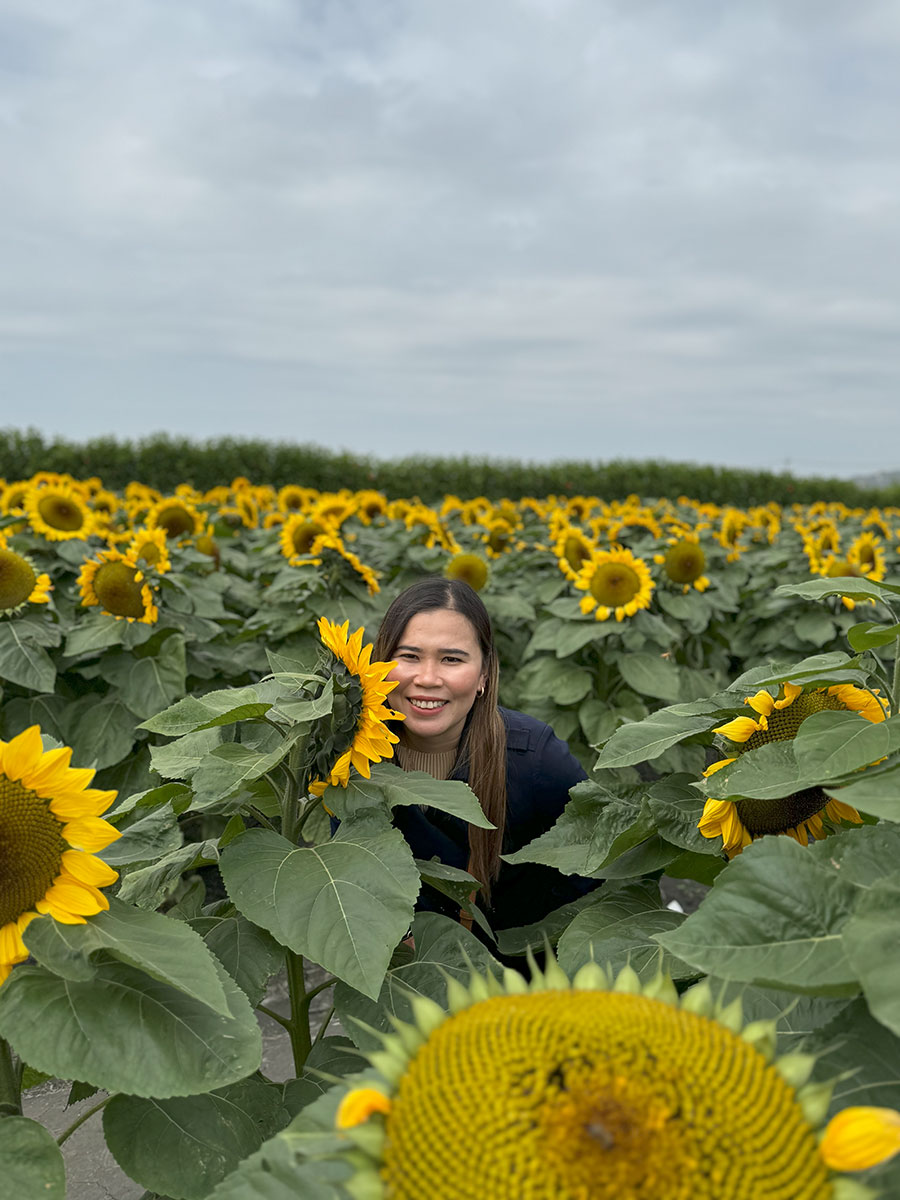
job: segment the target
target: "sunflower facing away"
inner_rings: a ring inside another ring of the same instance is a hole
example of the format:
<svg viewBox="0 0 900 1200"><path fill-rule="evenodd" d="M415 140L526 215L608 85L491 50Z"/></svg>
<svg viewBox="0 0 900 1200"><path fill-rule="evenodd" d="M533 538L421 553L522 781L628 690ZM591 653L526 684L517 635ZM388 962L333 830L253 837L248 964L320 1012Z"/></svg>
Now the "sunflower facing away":
<svg viewBox="0 0 900 1200"><path fill-rule="evenodd" d="M608 551L595 551L579 571L575 586L587 592L580 602L581 611L586 614L595 610L596 620L606 620L614 615L617 622L632 616L640 609L649 607L654 584L646 564L629 550L621 547L615 547Z"/></svg>
<svg viewBox="0 0 900 1200"><path fill-rule="evenodd" d="M700 832L707 838L722 837L726 854L730 857L738 853L755 838L769 834L787 834L806 846L810 840L825 837L825 818L838 825L842 819L860 824L859 814L849 805L830 797L819 787L812 787L778 799L743 798L735 801L707 798L699 825ZM805 718L824 709L851 711L876 724L886 719L884 710L874 695L852 685L838 685L805 692L799 686L786 682L780 687L780 698L776 699L764 689L743 701L756 713L755 717L739 716L714 730L734 745L732 754L709 767L705 773L708 777L736 760L738 756L769 742L793 739Z"/></svg>
<svg viewBox="0 0 900 1200"><path fill-rule="evenodd" d="M118 619L149 624L155 623L158 618L158 610L155 604L152 590L132 558L114 549L98 552L97 558L84 563L78 578L79 591L82 605L86 607L99 606L106 613Z"/></svg>
<svg viewBox="0 0 900 1200"><path fill-rule="evenodd" d="M27 603L47 603L52 586L49 577L46 573L38 574L35 564L29 556L17 553L9 548L6 537L0 531L0 616L9 616L20 610Z"/></svg>
<svg viewBox="0 0 900 1200"><path fill-rule="evenodd" d="M72 750L68 746L44 752L39 729L35 724L8 742L0 741L0 984L5 980L14 965L29 957L21 934L38 915L48 914L62 923L77 924L109 906L99 889L113 883L119 875L93 854L120 837L119 831L99 816L114 802L116 792L88 788L95 771L69 767Z"/></svg>
<svg viewBox="0 0 900 1200"><path fill-rule="evenodd" d="M372 644L362 645L363 627L349 637L349 620L339 625L322 617L317 624L323 644L335 659L335 688L349 704L349 720L337 731L340 740L336 746L337 756L310 786L310 793L321 796L327 786L348 786L352 766L365 778L370 778L370 764L393 757L393 747L399 740L384 722L404 719L402 715L388 708L384 701L398 684L385 678L397 663L371 663ZM341 675L346 687L341 691ZM321 755L315 761L320 766Z"/></svg>
<svg viewBox="0 0 900 1200"><path fill-rule="evenodd" d="M758 1021L744 1027L740 1000L721 1008L706 981L680 997L664 975L643 987L633 969L626 966L612 985L597 963L581 968L571 983L551 955L544 973L533 968L531 983L507 968L502 979L473 974L468 988L456 979L448 982L448 1014L424 995L412 998L413 1025L395 1021L396 1032L382 1037L383 1048L367 1056L374 1072L346 1093L337 1111L336 1128L347 1148L339 1153L355 1172L344 1186L358 1200L472 1200L811 1200L838 1200L870 1194L840 1172L882 1163L900 1148L900 1114L884 1109L846 1109L835 1118L817 1141L831 1089L808 1082L816 1060L799 1052L775 1058L775 1021Z"/></svg>

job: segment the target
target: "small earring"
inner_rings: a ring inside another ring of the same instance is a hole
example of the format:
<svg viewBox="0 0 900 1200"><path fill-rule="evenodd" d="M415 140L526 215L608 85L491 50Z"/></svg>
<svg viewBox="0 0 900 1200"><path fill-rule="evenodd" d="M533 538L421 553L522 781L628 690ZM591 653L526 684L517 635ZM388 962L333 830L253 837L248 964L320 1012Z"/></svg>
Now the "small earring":
<svg viewBox="0 0 900 1200"><path fill-rule="evenodd" d="M485 693L485 687L483 684L477 692L476 695L479 698L483 697Z"/></svg>

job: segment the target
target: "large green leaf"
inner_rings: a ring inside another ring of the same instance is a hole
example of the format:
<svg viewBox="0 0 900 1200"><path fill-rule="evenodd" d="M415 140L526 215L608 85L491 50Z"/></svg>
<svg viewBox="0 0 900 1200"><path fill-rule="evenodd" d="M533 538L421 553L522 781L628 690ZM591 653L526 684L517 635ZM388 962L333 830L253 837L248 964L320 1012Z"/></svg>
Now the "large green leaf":
<svg viewBox="0 0 900 1200"><path fill-rule="evenodd" d="M720 853L720 847L701 835L697 826L703 810L703 800L687 775L672 775L651 785L647 790L646 797L651 816L659 833L670 843L699 854L716 855Z"/></svg>
<svg viewBox="0 0 900 1200"><path fill-rule="evenodd" d="M225 917L200 917L191 921L191 925L203 938L209 948L250 999L251 1004L257 1005L264 997L268 981L284 964L284 950L267 931L258 927L241 915Z"/></svg>
<svg viewBox="0 0 900 1200"><path fill-rule="evenodd" d="M54 1138L44 1126L26 1117L12 1116L0 1120L0 1177L3 1181L3 1192L12 1200L64 1200L66 1189L65 1167L62 1154Z"/></svg>
<svg viewBox="0 0 900 1200"><path fill-rule="evenodd" d="M833 780L868 765L900 748L900 716L874 723L856 713L836 711L823 711L811 715L802 722L794 739L794 753L802 775L824 781Z"/></svg>
<svg viewBox="0 0 900 1200"><path fill-rule="evenodd" d="M870 1014L864 998L859 997L848 1004L825 1025L811 1034L810 1048L820 1055L815 1074L821 1079L836 1080L831 1111L854 1105L869 1105L900 1109L900 1040Z"/></svg>
<svg viewBox="0 0 900 1200"><path fill-rule="evenodd" d="M504 860L514 864L534 862L554 867L566 874L598 875L605 866L652 835L655 831L648 804L641 793L613 796L602 787L586 780L574 788L569 803L553 826L520 850L503 856Z"/></svg>
<svg viewBox="0 0 900 1200"><path fill-rule="evenodd" d="M121 899L142 909L154 909L166 899L185 871L217 863L219 854L217 839L208 839L200 843L190 843L180 846L145 866L135 868L123 876L118 894Z"/></svg>
<svg viewBox="0 0 900 1200"><path fill-rule="evenodd" d="M262 752L244 744L234 743L225 743L214 748L201 762L193 774L192 781L196 804L202 807L208 806L230 795L244 784L258 779L278 765L290 751L291 743L289 739L283 739L274 749Z"/></svg>
<svg viewBox="0 0 900 1200"><path fill-rule="evenodd" d="M606 902L621 889L633 890L643 898L642 909L658 909L660 901L659 885L655 879L643 879L639 881L623 883L610 882L549 913L540 921L524 926L499 930L497 936L497 948L502 955L524 956L529 948L535 951L542 950L547 942L554 946L579 913L596 904Z"/></svg>
<svg viewBox="0 0 900 1200"><path fill-rule="evenodd" d="M825 870L800 844L787 837L766 837L751 844L719 876L696 912L687 918L678 930L657 936L663 948L701 970L724 978L797 991L841 995L856 990L856 973L847 957L842 931L858 896L856 888L834 871Z"/></svg>
<svg viewBox="0 0 900 1200"><path fill-rule="evenodd" d="M95 610L83 616L77 625L70 630L67 636L65 646L65 656L70 659L97 652L122 643L125 630L125 622L105 613Z"/></svg>
<svg viewBox="0 0 900 1200"><path fill-rule="evenodd" d="M138 727L172 737L179 736L202 729L234 723L248 718L263 716L269 709L272 703L261 700L258 690L251 687L212 691L200 697L185 697L168 708L145 721Z"/></svg>
<svg viewBox="0 0 900 1200"><path fill-rule="evenodd" d="M297 847L269 830L251 829L237 838L222 852L221 869L230 898L251 921L270 931L279 942L315 962L369 996L377 996L393 950L409 926L420 881L411 852L400 831L391 828L373 832L368 822L344 820L332 842L313 847Z"/></svg>
<svg viewBox="0 0 900 1200"><path fill-rule="evenodd" d="M879 823L874 825L863 825L845 829L839 837L832 837L809 845L809 855L827 871L837 871L842 879L865 889L893 874L900 863L900 828L892 824Z"/></svg>
<svg viewBox="0 0 900 1200"><path fill-rule="evenodd" d="M846 954L861 984L873 1016L900 1036L900 940L898 936L897 915L900 904L900 872L873 883L860 898L855 911L843 928L843 938Z"/></svg>
<svg viewBox="0 0 900 1200"><path fill-rule="evenodd" d="M814 776L806 779L797 763L791 741L768 742L755 749L741 753L733 763L715 772L704 785L707 792L718 798L747 797L766 799L779 799L801 789L815 785L819 780Z"/></svg>
<svg viewBox="0 0 900 1200"><path fill-rule="evenodd" d="M229 1015L229 1003L219 977L216 963L200 936L182 922L174 921L160 913L143 911L123 903L116 897L110 897L108 910L79 925L62 924L47 916L34 921L25 932L26 944L36 959L51 970L64 969L73 955L85 958L100 951L138 968L153 978L165 982L225 1016Z"/></svg>
<svg viewBox="0 0 900 1200"><path fill-rule="evenodd" d="M99 769L118 763L130 753L135 740L134 716L126 706L112 696L89 704L82 708L73 724L70 736L76 759L80 765L90 766Z"/></svg>
<svg viewBox="0 0 900 1200"><path fill-rule="evenodd" d="M716 711L693 715L662 708L641 721L624 725L615 732L601 752L596 764L597 769L616 768L633 765L656 758L670 747L691 735L708 731L718 723L718 715Z"/></svg>
<svg viewBox="0 0 900 1200"><path fill-rule="evenodd" d="M500 966L484 945L459 923L434 913L419 913L413 922L414 958L401 966L390 968L375 999L343 983L336 984L334 995L336 1012L344 1028L361 1049L374 1049L381 1044L370 1029L388 1031L391 1015L407 1022L412 1020L411 1000L418 995L423 995L445 1006L448 975L468 984L473 965L477 971L499 974Z"/></svg>
<svg viewBox="0 0 900 1200"><path fill-rule="evenodd" d="M524 695L540 699L550 698L555 704L566 705L580 701L591 691L594 681L590 672L567 661L561 661L557 658L545 655L532 660L521 669L518 681Z"/></svg>
<svg viewBox="0 0 900 1200"><path fill-rule="evenodd" d="M890 603L894 602L895 595L900 592L900 586L886 581L873 582L863 577L847 576L809 580L799 584L782 584L774 590L774 596L795 596L812 600L819 600L834 596L845 596L858 600L866 599L885 600Z"/></svg>
<svg viewBox="0 0 900 1200"><path fill-rule="evenodd" d="M184 695L186 668L184 637L174 632L161 643L156 654L136 658L122 685L120 697L138 717L147 718L165 708L175 700Z"/></svg>
<svg viewBox="0 0 900 1200"><path fill-rule="evenodd" d="M280 1089L257 1079L251 1078L210 1093L164 1099L151 1099L128 1095L114 1096L103 1112L103 1127L108 1147L124 1172L144 1187L177 1200L203 1200L216 1185L284 1124Z"/></svg>
<svg viewBox="0 0 900 1200"><path fill-rule="evenodd" d="M347 788L329 787L322 797L329 809L342 819L361 809L378 807L385 803L390 807L425 805L458 817L470 824L487 829L495 828L484 814L477 797L467 784L458 780L438 780L428 773L419 771L404 771L389 761L373 765L369 781L354 777Z"/></svg>
<svg viewBox="0 0 900 1200"><path fill-rule="evenodd" d="M238 1081L257 1069L261 1058L261 1035L247 998L221 967L216 968L227 998L230 1016L222 1017L206 1005L124 963L116 961L99 962L90 981L67 981L35 963L18 966L0 990L0 1033L31 1066L60 1078L78 1079L104 1089L151 1097L164 1097L204 1092Z"/></svg>
<svg viewBox="0 0 900 1200"><path fill-rule="evenodd" d="M69 731L73 715L78 709L71 701L56 694L27 697L14 697L0 707L0 736L8 741L32 725L38 724L43 735L48 735L63 744L70 744Z"/></svg>
<svg viewBox="0 0 900 1200"><path fill-rule="evenodd" d="M654 978L660 969L674 979L694 978L698 972L662 950L654 939L654 935L677 929L684 920L684 914L666 908L619 915L616 904L607 905L600 903L589 908L577 916L570 927L560 938L557 951L560 964L571 977L585 962L592 961L615 972L629 964L644 981Z"/></svg>
<svg viewBox="0 0 900 1200"><path fill-rule="evenodd" d="M165 804L152 809L124 829L121 837L99 853L99 857L113 867L156 858L176 850L182 843L182 834L171 804Z"/></svg>
<svg viewBox="0 0 900 1200"><path fill-rule="evenodd" d="M165 779L189 779L211 751L223 742L221 728L215 727L185 735L170 744L150 748L153 769Z"/></svg>
<svg viewBox="0 0 900 1200"><path fill-rule="evenodd" d="M618 656L617 663L619 671L626 684L639 694L653 697L671 703L679 699L681 691L681 683L677 666L668 659L658 655L639 653L631 653Z"/></svg>
<svg viewBox="0 0 900 1200"><path fill-rule="evenodd" d="M27 636L19 622L13 620L0 623L0 678L39 693L53 692L56 680L56 668L47 651L32 638Z"/></svg>
<svg viewBox="0 0 900 1200"><path fill-rule="evenodd" d="M861 812L893 822L900 822L900 764L886 769L875 768L865 771L857 780L841 786L826 785L825 789L828 795L847 803Z"/></svg>
<svg viewBox="0 0 900 1200"><path fill-rule="evenodd" d="M852 648L860 652L877 648L884 645L896 643L900 635L900 623L887 625L870 622L862 622L851 627L846 634Z"/></svg>

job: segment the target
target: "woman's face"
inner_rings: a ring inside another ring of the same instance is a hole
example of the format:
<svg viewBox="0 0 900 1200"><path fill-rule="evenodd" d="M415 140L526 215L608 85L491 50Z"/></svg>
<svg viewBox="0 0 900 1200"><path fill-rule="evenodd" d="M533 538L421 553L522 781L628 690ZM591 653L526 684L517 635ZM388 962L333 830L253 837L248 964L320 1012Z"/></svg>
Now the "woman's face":
<svg viewBox="0 0 900 1200"><path fill-rule="evenodd" d="M468 619L458 612L446 609L434 609L421 612L409 620L391 657L397 660L397 665L386 678L398 681L398 686L389 696L388 703L406 717L403 728L404 738L413 749L439 752L453 749L458 744L466 718L486 677L482 655L475 631Z"/></svg>

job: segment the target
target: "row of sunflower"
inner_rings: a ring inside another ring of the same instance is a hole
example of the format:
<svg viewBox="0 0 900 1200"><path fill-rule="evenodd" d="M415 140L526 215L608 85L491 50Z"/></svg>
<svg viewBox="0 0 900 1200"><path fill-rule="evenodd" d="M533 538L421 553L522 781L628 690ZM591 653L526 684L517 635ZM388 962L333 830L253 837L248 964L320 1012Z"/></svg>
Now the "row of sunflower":
<svg viewBox="0 0 900 1200"><path fill-rule="evenodd" d="M172 496L46 476L6 488L0 595L13 599L0 623L3 843L0 907L0 1113L0 1165L25 1169L31 1194L63 1196L57 1143L16 1107L22 1087L42 1072L106 1091L97 1101L108 1146L128 1175L161 1196L262 1200L277 1179L288 1195L355 1196L756 1196L852 1199L899 1188L896 1170L880 1165L900 1143L900 1045L893 922L897 892L895 677L898 590L885 576L895 550L897 514L811 509L722 510L694 502L448 499L438 508L366 494L254 488L244 479L202 497L187 487ZM437 864L416 862L389 819L393 804L421 803L484 823L466 785L405 776L391 762L388 666L371 662L363 626L373 633L385 597L428 570L458 573L480 588L494 619L504 667L504 700L547 717L592 770L556 826L515 857L606 879L605 887L536 928L503 931L498 953L556 948L530 982L502 967L485 942L433 913L415 917L415 950L399 949L423 877L466 906L474 880ZM266 980L286 962L290 1012L273 1014L290 1034L297 1076L283 1086L261 1077L254 1008L267 1014ZM319 964L350 1042L311 1020L303 960ZM660 874L717 883L692 917L664 907ZM883 559L856 554L852 571L822 570L827 525L841 554L874 542ZM485 1138L465 1138L467 1094L476 1096ZM722 1152L721 1121L740 1131L741 1156ZM321 1074L350 1081L322 1092ZM332 840L326 810L342 818ZM218 866L228 898L209 880Z"/></svg>

